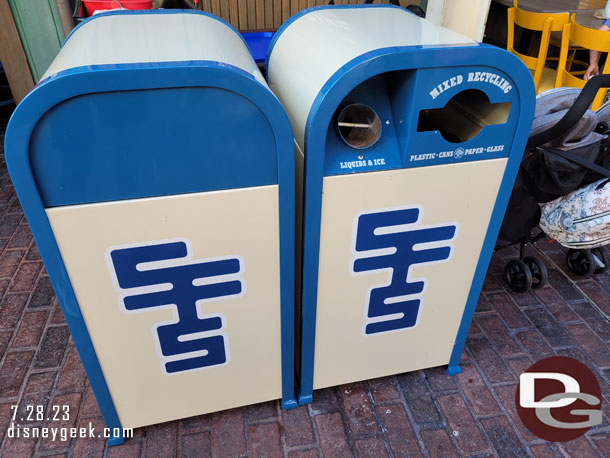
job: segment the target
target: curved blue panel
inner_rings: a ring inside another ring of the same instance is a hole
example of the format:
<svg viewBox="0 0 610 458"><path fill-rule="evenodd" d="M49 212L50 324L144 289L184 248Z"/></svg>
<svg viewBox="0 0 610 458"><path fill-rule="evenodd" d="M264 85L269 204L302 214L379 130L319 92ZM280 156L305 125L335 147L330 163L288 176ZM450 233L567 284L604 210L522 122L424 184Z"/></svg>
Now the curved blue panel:
<svg viewBox="0 0 610 458"><path fill-rule="evenodd" d="M264 113L248 99L232 91L211 87L193 87L98 93L72 98L54 107L43 116L33 132L30 147L30 158L35 179L46 207L215 190L277 184L277 154L275 134Z"/></svg>

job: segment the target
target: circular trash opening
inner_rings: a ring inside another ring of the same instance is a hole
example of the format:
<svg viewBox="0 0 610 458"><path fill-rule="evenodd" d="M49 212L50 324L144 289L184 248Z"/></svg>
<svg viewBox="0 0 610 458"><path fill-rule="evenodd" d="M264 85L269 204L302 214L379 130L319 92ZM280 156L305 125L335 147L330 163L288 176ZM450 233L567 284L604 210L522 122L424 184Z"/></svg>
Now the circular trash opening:
<svg viewBox="0 0 610 458"><path fill-rule="evenodd" d="M340 139L347 145L356 149L365 149L375 144L381 136L381 122L376 112L366 105L358 103L348 105L341 109L337 117L337 129Z"/></svg>

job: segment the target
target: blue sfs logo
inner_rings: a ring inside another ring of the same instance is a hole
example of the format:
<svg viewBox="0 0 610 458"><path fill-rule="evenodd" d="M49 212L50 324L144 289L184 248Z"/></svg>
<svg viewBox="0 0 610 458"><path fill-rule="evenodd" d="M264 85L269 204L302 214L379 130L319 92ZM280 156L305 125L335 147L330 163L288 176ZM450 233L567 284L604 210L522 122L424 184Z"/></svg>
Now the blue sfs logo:
<svg viewBox="0 0 610 458"><path fill-rule="evenodd" d="M207 303L243 295L245 291L245 282L242 277L245 262L238 256L192 260L192 249L189 240L173 240L109 248L105 253L115 288L120 294L119 305L125 313L139 313L153 310L168 309L173 311L173 320L156 324L152 329L158 353L162 361L161 369L164 374L171 374L224 365L230 361L228 339L224 331L227 322L222 314L203 314L202 307Z"/></svg>
<svg viewBox="0 0 610 458"><path fill-rule="evenodd" d="M410 328L416 325L427 284L427 278L411 278L412 266L447 262L452 258L453 243L458 231L458 223L425 226L421 226L422 208L415 206L401 208L377 210L362 213L356 216L354 224L352 274L357 275L380 271L388 271L388 278L385 283L374 286L368 290L365 305L365 323L363 329L364 336L395 331Z"/></svg>

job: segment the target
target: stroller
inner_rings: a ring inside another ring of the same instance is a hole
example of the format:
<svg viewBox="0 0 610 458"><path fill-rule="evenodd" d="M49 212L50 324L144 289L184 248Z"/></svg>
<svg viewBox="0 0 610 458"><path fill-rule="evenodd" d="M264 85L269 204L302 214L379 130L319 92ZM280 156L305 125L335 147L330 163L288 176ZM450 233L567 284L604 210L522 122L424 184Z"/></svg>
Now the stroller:
<svg viewBox="0 0 610 458"><path fill-rule="evenodd" d="M574 88L556 88L537 95L535 114L531 132L500 231L496 251L520 243L520 258L508 260L504 270L504 280L515 293L542 287L548 279L547 269L539 258L525 255L525 246L548 236L569 249L566 256L567 265L574 274L583 277L606 272L610 259L603 246L610 243L610 132L610 102L595 112L588 109L600 87L610 87L610 75L600 75L590 79L582 90Z"/></svg>

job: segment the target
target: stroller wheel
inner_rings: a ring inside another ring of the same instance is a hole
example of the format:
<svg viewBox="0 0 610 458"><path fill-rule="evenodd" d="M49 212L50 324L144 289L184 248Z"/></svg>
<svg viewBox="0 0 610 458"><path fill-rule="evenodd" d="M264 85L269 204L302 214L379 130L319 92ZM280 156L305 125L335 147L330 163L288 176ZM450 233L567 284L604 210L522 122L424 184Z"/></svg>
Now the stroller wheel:
<svg viewBox="0 0 610 458"><path fill-rule="evenodd" d="M608 256L606 251L603 246L597 248L593 248L590 250L593 257L594 262L595 266L594 274L600 274L608 271L609 266L608 261Z"/></svg>
<svg viewBox="0 0 610 458"><path fill-rule="evenodd" d="M583 250L571 249L567 251L566 259L568 266L573 273L584 278L589 277L595 270L596 264L590 251L588 250Z"/></svg>
<svg viewBox="0 0 610 458"><path fill-rule="evenodd" d="M504 278L508 286L514 291L520 293L526 292L528 290L532 287L532 273L527 264L520 260L516 259L508 261L504 270Z"/></svg>
<svg viewBox="0 0 610 458"><path fill-rule="evenodd" d="M532 279L532 288L537 289L543 287L546 283L548 279L548 272L546 267L542 261L538 258L533 256L529 256L522 259L529 269L531 273Z"/></svg>

